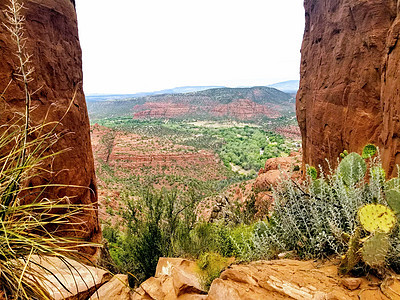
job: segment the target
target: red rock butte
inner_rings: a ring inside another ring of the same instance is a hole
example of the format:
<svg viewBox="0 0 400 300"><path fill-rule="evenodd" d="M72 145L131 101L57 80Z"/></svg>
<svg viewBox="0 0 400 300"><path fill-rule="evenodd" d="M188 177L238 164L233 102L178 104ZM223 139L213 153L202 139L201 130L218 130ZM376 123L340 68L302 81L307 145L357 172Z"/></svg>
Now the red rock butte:
<svg viewBox="0 0 400 300"><path fill-rule="evenodd" d="M46 189L46 197L54 199L69 195L72 203L84 204L97 206L97 192L94 169L94 165L90 139L90 130L85 98L82 87L82 59L74 1L70 0L25 0L23 13L26 18L25 26L26 52L32 55L31 66L35 68L30 88L33 91L41 87L32 97L32 106L36 107L31 116L31 124L41 124L45 118L47 122L62 120L63 115L67 112L61 124L56 129L59 140L51 150L55 152L65 149L70 148L71 150L55 157L52 167L54 173L46 178L34 178L34 184L50 183L56 184L80 186L82 188L75 188L55 187ZM4 90L16 72L16 48L8 31L1 25L0 34L0 91ZM9 124L16 112L24 112L25 100L23 85L17 81L13 81L0 101L0 124ZM101 234L98 221L97 210L87 212L81 217L83 221L79 231L74 230L76 235L88 241L99 241ZM4 11L9 1L0 1L0 22L6 23ZM68 108L73 99L73 102L68 112Z"/></svg>
<svg viewBox="0 0 400 300"><path fill-rule="evenodd" d="M328 1L304 0L306 22L302 50L300 88L297 95L297 116L303 138L303 163L316 166L321 165L326 166L325 157L335 165L338 156L344 149L360 152L365 144L373 143L380 147L383 165L389 176L397 175L396 164L400 164L400 67L400 46L398 42L400 35L400 18L399 7L396 0L373 0L369 1L353 0L332 0Z"/></svg>

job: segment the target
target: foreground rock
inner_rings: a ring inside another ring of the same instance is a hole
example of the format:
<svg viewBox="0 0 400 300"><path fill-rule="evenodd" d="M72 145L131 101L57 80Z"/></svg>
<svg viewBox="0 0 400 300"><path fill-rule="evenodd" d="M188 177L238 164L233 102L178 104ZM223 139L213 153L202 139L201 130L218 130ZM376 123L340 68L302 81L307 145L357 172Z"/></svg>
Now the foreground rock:
<svg viewBox="0 0 400 300"><path fill-rule="evenodd" d="M339 277L336 261L332 261L324 263L313 261L301 261L285 259L272 261L259 261L241 265L233 265L221 273L220 277L214 280L207 295L199 283L195 263L184 259L176 258L160 258L155 276L145 281L136 291L133 295L124 285L113 279L99 290L99 299L148 300L171 300L176 299L199 300L203 299L212 300L272 299L277 300L289 299L340 300L399 299L400 291L400 283L399 279L389 278L382 282L372 276L368 279L364 278ZM118 275L121 282L127 283L127 277ZM111 292L115 285L115 293ZM115 284L111 284L114 280Z"/></svg>
<svg viewBox="0 0 400 300"><path fill-rule="evenodd" d="M67 259L63 261L54 257L42 257L34 256L30 259L35 263L30 265L31 268L36 269L43 279L37 277L37 279L42 281L43 286L47 289L54 300L65 299L72 300L87 299L100 287L106 282L110 280L111 276L109 272L92 266L85 265L70 259Z"/></svg>
<svg viewBox="0 0 400 300"><path fill-rule="evenodd" d="M129 288L128 277L127 275L118 274L113 277L109 282L100 287L90 298L90 300L106 300L108 299L129 300L133 299L134 292Z"/></svg>
<svg viewBox="0 0 400 300"><path fill-rule="evenodd" d="M51 148L48 153L56 153L62 150L72 149L55 157L54 161L49 161L42 165L52 172L42 173L40 178L33 178L25 184L32 186L50 183L64 185L56 187L48 187L42 196L52 199L56 199L69 196L72 203L89 205L97 203L97 195L92 151L89 133L89 122L82 85L82 58L79 40L76 14L73 1L69 0L25 0L23 14L26 19L24 26L26 30L26 52L32 56L30 66L36 70L32 75L33 81L29 83L31 92L38 90L32 96L32 107L36 107L31 114L31 125L37 125L46 122L62 122L55 129L54 133L59 139ZM4 27L0 32L1 53L0 66L0 90L4 91L0 105L0 125L10 124L16 119L17 113L25 113L25 98L24 85L15 79L17 71L16 47L9 33ZM96 210L89 210L80 216L81 223L71 231L70 225L57 228L58 234L73 233L89 241L100 242L101 234ZM10 1L0 1L0 11L4 11ZM4 12L0 16L0 23L7 23ZM92 255L97 250L93 248L88 251ZM70 188L65 185L73 185L81 188ZM48 131L55 126L46 127Z"/></svg>
<svg viewBox="0 0 400 300"><path fill-rule="evenodd" d="M337 267L331 263L320 265L318 263L310 261L280 260L276 261L261 261L255 262L245 265L235 265L224 271L218 279L214 280L210 288L207 300L214 300L268 299L296 299L300 300L309 299L322 300L327 299L334 300L359 299L363 300L378 299L399 299L400 285L400 280L391 280L385 283L379 285L378 282L370 282L364 278L348 280L346 283L338 276Z"/></svg>
<svg viewBox="0 0 400 300"><path fill-rule="evenodd" d="M157 267L155 277L152 277L141 284L133 298L136 300L152 299L157 300L166 299L170 300L177 299L198 300L207 298L206 293L201 286L196 270L197 266L194 262L179 258L160 258Z"/></svg>
<svg viewBox="0 0 400 300"><path fill-rule="evenodd" d="M304 164L326 166L325 157L334 165L338 156L344 149L360 152L365 144L372 142L381 148L384 168L391 177L397 174L396 164L400 164L400 137L398 133L400 129L400 94L398 88L400 73L398 66L400 59L400 13L398 1L386 0L363 1L359 0L334 0L328 1L306 0L304 4L306 20L302 49L300 89L297 95L297 115L303 139Z"/></svg>

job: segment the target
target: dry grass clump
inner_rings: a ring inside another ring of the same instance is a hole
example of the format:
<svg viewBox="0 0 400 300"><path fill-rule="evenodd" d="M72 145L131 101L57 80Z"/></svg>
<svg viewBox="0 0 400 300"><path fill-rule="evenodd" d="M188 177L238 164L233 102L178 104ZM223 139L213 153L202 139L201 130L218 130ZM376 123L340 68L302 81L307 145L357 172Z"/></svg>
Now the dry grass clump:
<svg viewBox="0 0 400 300"><path fill-rule="evenodd" d="M34 177L49 171L44 168L44 163L58 153L47 154L49 147L58 141L52 133L40 133L47 124L29 128L28 135L39 134L37 138L24 144L26 132L23 125L16 123L10 126L1 126L0 143L0 202L0 283L5 293L15 298L26 298L51 299L47 290L41 287L45 284L51 287L51 283L44 283L49 280L43 275L41 267L30 258L34 256L54 256L64 261L67 257L87 262L86 258L79 253L79 249L94 245L73 237L57 235L57 228L67 225L73 228L82 225L78 216L84 211L92 208L87 206L70 204L69 198L55 199L50 199L43 197L43 193L50 184L32 187L27 184ZM55 275L54 280L58 280Z"/></svg>

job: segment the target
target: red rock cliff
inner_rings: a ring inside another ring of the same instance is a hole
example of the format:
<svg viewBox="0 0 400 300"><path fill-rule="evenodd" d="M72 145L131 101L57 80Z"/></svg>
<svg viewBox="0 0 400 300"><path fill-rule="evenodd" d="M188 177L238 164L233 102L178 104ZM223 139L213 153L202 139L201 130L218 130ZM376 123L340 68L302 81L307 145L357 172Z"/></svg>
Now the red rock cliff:
<svg viewBox="0 0 400 300"><path fill-rule="evenodd" d="M332 0L328 1L304 0L306 23L302 49L300 90L297 95L297 109L298 121L302 132L304 163L312 165L326 165L324 158L335 163L338 156L344 149L360 152L363 146L368 143L375 143L381 148L384 165L389 174L393 175L395 171L395 163L400 163L399 129L400 103L399 83L400 77L400 45L396 44L399 37L400 27L397 0L373 0L369 1L353 0Z"/></svg>
<svg viewBox="0 0 400 300"><path fill-rule="evenodd" d="M394 177L397 173L396 164L400 165L400 45L398 42L400 38L400 1L397 2L397 9L396 6L396 1L393 1L394 11L393 15L395 17L388 32L383 60L381 83L382 84L381 95L383 118L383 126L381 136L381 143L383 148L382 153L384 166Z"/></svg>
<svg viewBox="0 0 400 300"><path fill-rule="evenodd" d="M48 113L47 121L59 121L65 113L76 90L77 94L69 111L57 129L59 140L52 150L56 152L62 149L71 148L72 150L55 157L53 167L54 175L40 180L36 177L34 185L46 182L79 186L85 187L75 189L58 187L47 190L46 196L56 198L68 195L73 203L92 204L97 205L97 195L94 170L94 165L90 139L89 123L84 94L82 88L82 71L81 50L78 36L77 19L73 1L69 0L24 0L26 9L22 12L26 18L26 30L25 34L27 38L26 51L32 55L32 65L35 69L30 89L42 88L32 97L32 106L38 107L32 112L31 120L32 124L40 124ZM2 92L16 72L15 46L4 26L0 26L0 89ZM0 124L8 124L15 113L24 111L25 99L22 85L13 81L0 101ZM99 241L100 234L97 211L91 211L82 216L84 223L82 227L83 231L77 234L90 241ZM2 0L0 4L0 22L6 22L4 11L9 1Z"/></svg>

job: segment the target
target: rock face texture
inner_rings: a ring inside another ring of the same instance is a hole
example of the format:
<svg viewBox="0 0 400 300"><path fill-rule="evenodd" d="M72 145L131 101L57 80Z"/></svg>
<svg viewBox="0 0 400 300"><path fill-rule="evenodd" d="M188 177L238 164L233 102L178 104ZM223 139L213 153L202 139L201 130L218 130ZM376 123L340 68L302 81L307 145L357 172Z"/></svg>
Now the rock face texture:
<svg viewBox="0 0 400 300"><path fill-rule="evenodd" d="M118 288L112 280L99 289L99 298L93 296L90 299L115 299L102 291L111 291L113 286L120 295L117 299L158 300L162 299L169 300L202 300L231 300L254 299L272 299L276 300L295 299L299 300L310 299L318 300L329 299L359 299L363 300L376 299L397 299L400 291L400 280L395 278L382 281L372 276L368 278L344 278L338 275L337 260L323 263L314 261L300 261L285 259L270 261L257 261L246 264L231 265L225 270L213 281L207 295L199 286L198 275L194 262L176 258L160 258L155 276L148 279L133 293L124 287L125 294L121 294L122 283L128 281L120 275L121 280Z"/></svg>
<svg viewBox="0 0 400 300"><path fill-rule="evenodd" d="M194 262L179 258L163 258L161 257L158 262L155 277L152 277L143 282L137 290L132 299L135 300L152 300L165 299L172 300L179 299L196 300L207 299L206 293L201 286L199 277L196 271L196 263Z"/></svg>
<svg viewBox="0 0 400 300"><path fill-rule="evenodd" d="M37 271L42 276L39 280L48 291L53 300L58 300L65 299L72 300L87 299L97 291L101 286L109 281L113 276L107 271L79 263L73 260L68 259L64 262L56 257L45 257L33 256L30 260L36 264L28 267ZM109 300L113 298L105 298Z"/></svg>
<svg viewBox="0 0 400 300"><path fill-rule="evenodd" d="M400 38L400 4L397 0L397 9L396 6L396 1L391 1L394 2L392 12L394 19L388 32L383 60L381 83L382 84L381 97L383 116L383 127L381 135L381 140L383 147L383 161L385 169L389 170L392 175L397 175L396 163L400 165L400 85L400 71L399 67L400 59L400 45L398 42Z"/></svg>
<svg viewBox="0 0 400 300"><path fill-rule="evenodd" d="M142 105L135 105L134 110L140 111L133 114L135 119L146 119L150 118L161 119L165 119L184 118L191 115L198 116L207 115L213 117L218 117L223 118L223 117L241 120L251 120L262 117L275 118L281 115L273 107L256 103L248 99L238 99L227 104L207 103L207 105L201 106L189 103L159 102L149 102Z"/></svg>
<svg viewBox="0 0 400 300"><path fill-rule="evenodd" d="M337 271L337 267L331 262L320 265L311 261L300 261L285 259L273 261L258 261L243 265L232 265L220 275L220 278L214 280L210 288L207 300L229 300L252 299L295 299L299 300L308 299L360 299L364 300L371 299L398 299L398 294L400 287L400 283L398 279L390 281L389 286L381 285L381 288L370 288L377 280L368 281L364 278L339 278Z"/></svg>
<svg viewBox="0 0 400 300"><path fill-rule="evenodd" d="M66 149L71 150L56 156L54 160L45 166L53 172L41 178L35 177L30 184L35 185L47 183L80 186L80 188L55 187L46 189L45 196L52 199L69 196L71 202L82 204L93 204L96 208L97 198L93 157L91 148L89 123L85 99L82 87L82 69L81 50L78 36L77 19L73 0L24 0L25 9L21 13L26 17L25 30L26 44L25 51L32 55L30 66L35 69L30 86L31 92L38 91L32 95L32 109L30 125L39 125L44 121L49 122L62 121L57 127L55 133L59 140L52 148L51 153ZM9 33L4 27L0 25L0 91L5 91L0 100L0 125L12 123L18 113L24 113L25 99L23 84L16 80L17 64L16 47ZM100 233L96 209L81 216L82 224L76 234L90 241L99 241ZM4 11L9 1L0 1L0 22L7 23Z"/></svg>
<svg viewBox="0 0 400 300"><path fill-rule="evenodd" d="M371 1L351 0L335 0L329 1L305 0L306 23L302 49L300 90L297 95L297 114L303 140L304 163L316 166L320 164L326 166L325 157L334 164L338 156L344 149L360 152L365 144L374 143L380 147L384 166L389 175L393 176L397 171L394 163L400 163L400 147L398 134L400 127L400 110L399 75L400 47L397 43L400 30L400 15L397 0L375 0Z"/></svg>

